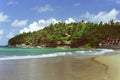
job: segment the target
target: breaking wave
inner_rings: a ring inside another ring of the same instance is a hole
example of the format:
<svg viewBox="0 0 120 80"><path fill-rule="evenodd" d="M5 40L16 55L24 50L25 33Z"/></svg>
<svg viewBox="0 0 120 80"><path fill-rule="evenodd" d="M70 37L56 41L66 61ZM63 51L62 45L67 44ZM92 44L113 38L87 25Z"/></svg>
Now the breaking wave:
<svg viewBox="0 0 120 80"><path fill-rule="evenodd" d="M83 56L88 55L99 55L108 54L115 53L115 50L109 49L95 49L91 50L85 50L75 51L61 52L55 52L47 54L40 54L34 55L30 55L16 56L18 55L7 56L7 55L0 57L0 60L11 60L24 59L28 59L41 58L53 57L64 56L68 55L71 56L77 56L77 57L81 56L85 55Z"/></svg>

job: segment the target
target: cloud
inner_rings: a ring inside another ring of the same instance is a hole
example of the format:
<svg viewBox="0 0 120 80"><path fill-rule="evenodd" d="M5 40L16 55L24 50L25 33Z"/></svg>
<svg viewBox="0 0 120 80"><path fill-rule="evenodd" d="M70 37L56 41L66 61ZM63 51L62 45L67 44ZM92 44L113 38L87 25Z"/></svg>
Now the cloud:
<svg viewBox="0 0 120 80"><path fill-rule="evenodd" d="M16 5L18 3L14 1L10 1L6 4L9 5Z"/></svg>
<svg viewBox="0 0 120 80"><path fill-rule="evenodd" d="M42 20L35 21L29 25L30 26L23 28L24 29L20 30L20 33L27 32L31 32L36 31L40 29L43 29L44 27L49 25L52 24L58 23L59 21L53 18L51 18L47 20L40 19Z"/></svg>
<svg viewBox="0 0 120 80"><path fill-rule="evenodd" d="M91 14L88 12L84 15L82 16L85 18L89 21L96 22L101 22L99 21L107 22L113 19L113 20L117 20L117 17L119 13L119 11L114 8L112 10L108 12L102 11L97 14Z"/></svg>
<svg viewBox="0 0 120 80"><path fill-rule="evenodd" d="M118 4L120 4L120 0L108 0L108 1Z"/></svg>
<svg viewBox="0 0 120 80"><path fill-rule="evenodd" d="M64 22L68 24L74 22L76 21L72 18L68 18L68 20L64 20L66 21Z"/></svg>
<svg viewBox="0 0 120 80"><path fill-rule="evenodd" d="M76 7L80 6L80 3L77 3L73 4L74 7Z"/></svg>
<svg viewBox="0 0 120 80"><path fill-rule="evenodd" d="M106 0L112 3L115 3L119 5L120 4L120 0Z"/></svg>
<svg viewBox="0 0 120 80"><path fill-rule="evenodd" d="M4 31L5 30L0 30L0 35L3 35Z"/></svg>
<svg viewBox="0 0 120 80"><path fill-rule="evenodd" d="M16 27L23 27L27 25L27 21L29 20L21 20L21 21L17 19L15 20L11 23L11 26Z"/></svg>
<svg viewBox="0 0 120 80"><path fill-rule="evenodd" d="M9 32L7 36L5 37L9 39L13 37L14 36L13 32Z"/></svg>
<svg viewBox="0 0 120 80"><path fill-rule="evenodd" d="M2 12L0 12L0 22L6 22L8 19L10 17Z"/></svg>
<svg viewBox="0 0 120 80"><path fill-rule="evenodd" d="M0 38L1 40L3 33L4 35L4 30L0 29Z"/></svg>
<svg viewBox="0 0 120 80"><path fill-rule="evenodd" d="M116 0L116 2L115 0L116 4L120 4L120 0Z"/></svg>
<svg viewBox="0 0 120 80"><path fill-rule="evenodd" d="M44 12L49 12L47 11L51 12L55 10L50 6L52 5L47 4L44 6L38 7L34 7L33 10L35 10L41 13Z"/></svg>
<svg viewBox="0 0 120 80"><path fill-rule="evenodd" d="M20 30L20 33L27 32L31 32L39 30L44 28L45 27L51 25L49 24L54 24L59 22L63 22L62 21L54 19L55 18L51 18L47 20L40 19L42 20L35 21L29 25L29 26L24 28ZM68 18L68 20L63 21L68 24L69 23L74 22L76 21L72 18Z"/></svg>

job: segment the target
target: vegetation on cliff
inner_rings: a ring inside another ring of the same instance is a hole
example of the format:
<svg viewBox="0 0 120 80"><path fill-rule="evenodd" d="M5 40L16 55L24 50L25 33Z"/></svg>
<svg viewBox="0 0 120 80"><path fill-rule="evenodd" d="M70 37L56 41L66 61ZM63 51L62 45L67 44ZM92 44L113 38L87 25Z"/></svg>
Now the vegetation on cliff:
<svg viewBox="0 0 120 80"><path fill-rule="evenodd" d="M47 47L52 47L65 46L76 47L85 46L98 47L99 43L103 40L107 38L107 37L120 38L120 23L118 22L113 22L113 20L112 20L108 23L104 23L102 22L98 23L86 22L82 21L77 23L73 23L67 24L63 22L59 22L59 23L53 25L53 24L50 25L41 30L33 32L25 33L17 35L9 40L8 44L9 46L22 45L20 44L32 45L34 47L38 46Z"/></svg>

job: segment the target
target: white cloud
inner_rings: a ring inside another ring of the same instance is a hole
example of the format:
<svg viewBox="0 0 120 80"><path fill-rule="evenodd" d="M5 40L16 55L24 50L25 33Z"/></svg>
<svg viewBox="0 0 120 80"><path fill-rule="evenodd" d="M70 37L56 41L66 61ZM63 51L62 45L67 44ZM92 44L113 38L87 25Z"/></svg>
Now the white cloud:
<svg viewBox="0 0 120 80"><path fill-rule="evenodd" d="M20 33L27 32L31 32L39 30L44 28L45 27L51 25L49 24L54 24L59 22L63 22L62 21L54 19L55 18L51 18L47 20L40 19L42 20L35 21L29 25L29 26L24 28L20 30ZM68 20L63 21L68 24L69 23L74 22L76 21L72 18L68 18Z"/></svg>
<svg viewBox="0 0 120 80"><path fill-rule="evenodd" d="M47 11L52 12L54 9L50 6L52 5L47 4L44 6L38 7L34 7L33 10L35 10L41 13L44 12L49 12Z"/></svg>
<svg viewBox="0 0 120 80"><path fill-rule="evenodd" d="M68 20L64 20L66 21L64 22L68 24L74 22L76 21L72 18L68 18Z"/></svg>
<svg viewBox="0 0 120 80"><path fill-rule="evenodd" d="M107 22L113 19L113 20L117 20L117 17L119 13L119 11L113 8L112 10L108 12L102 11L97 14L91 14L88 12L84 15L82 16L85 18L89 21L96 22L101 22L99 21Z"/></svg>
<svg viewBox="0 0 120 80"><path fill-rule="evenodd" d="M9 32L7 36L5 37L8 38L9 38L9 39L13 37L14 36L13 32Z"/></svg>
<svg viewBox="0 0 120 80"><path fill-rule="evenodd" d="M74 7L76 7L80 6L80 3L77 3L73 4Z"/></svg>
<svg viewBox="0 0 120 80"><path fill-rule="evenodd" d="M8 20L9 16L1 12L0 13L0 22L6 22Z"/></svg>
<svg viewBox="0 0 120 80"><path fill-rule="evenodd" d="M120 4L120 0L107 0L113 2L117 4Z"/></svg>
<svg viewBox="0 0 120 80"><path fill-rule="evenodd" d="M11 24L11 26L16 27L23 27L27 25L27 21L29 20L20 20L22 21L15 19L17 20L14 20Z"/></svg>
<svg viewBox="0 0 120 80"><path fill-rule="evenodd" d="M0 32L0 38L1 40L3 33L4 35L4 30L1 29Z"/></svg>
<svg viewBox="0 0 120 80"><path fill-rule="evenodd" d="M14 1L10 1L6 4L9 5L16 5L18 3Z"/></svg>
<svg viewBox="0 0 120 80"><path fill-rule="evenodd" d="M51 18L47 20L40 19L42 20L35 21L27 27L26 27L21 30L20 29L20 33L27 32L31 32L36 31L40 29L43 29L44 27L49 25L52 24L58 23L59 21L53 18Z"/></svg>
<svg viewBox="0 0 120 80"><path fill-rule="evenodd" d="M116 3L119 4L120 4L120 0L116 0Z"/></svg>
<svg viewBox="0 0 120 80"><path fill-rule="evenodd" d="M120 0L106 0L112 3L120 4Z"/></svg>
<svg viewBox="0 0 120 80"><path fill-rule="evenodd" d="M3 35L4 31L5 30L0 30L0 35Z"/></svg>

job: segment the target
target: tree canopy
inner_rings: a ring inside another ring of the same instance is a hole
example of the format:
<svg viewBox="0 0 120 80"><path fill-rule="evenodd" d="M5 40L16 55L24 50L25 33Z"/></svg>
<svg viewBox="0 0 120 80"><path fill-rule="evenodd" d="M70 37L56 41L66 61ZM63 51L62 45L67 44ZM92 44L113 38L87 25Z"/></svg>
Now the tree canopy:
<svg viewBox="0 0 120 80"><path fill-rule="evenodd" d="M10 39L9 38L8 44L9 46L13 46L23 44L29 45L32 44L32 46L36 47L37 46L43 46L44 44L44 47L56 47L58 46L67 45L71 47L78 47L88 45L92 47L98 47L99 43L103 40L107 38L107 37L120 38L120 22L113 22L113 20L112 20L110 21L108 22L110 23L103 23L102 21L99 23L86 22L82 21L77 23L73 23L67 24L63 22L60 22L53 25L53 24L50 25L45 27L44 29L38 31L26 33L24 33L17 35L14 37Z"/></svg>

